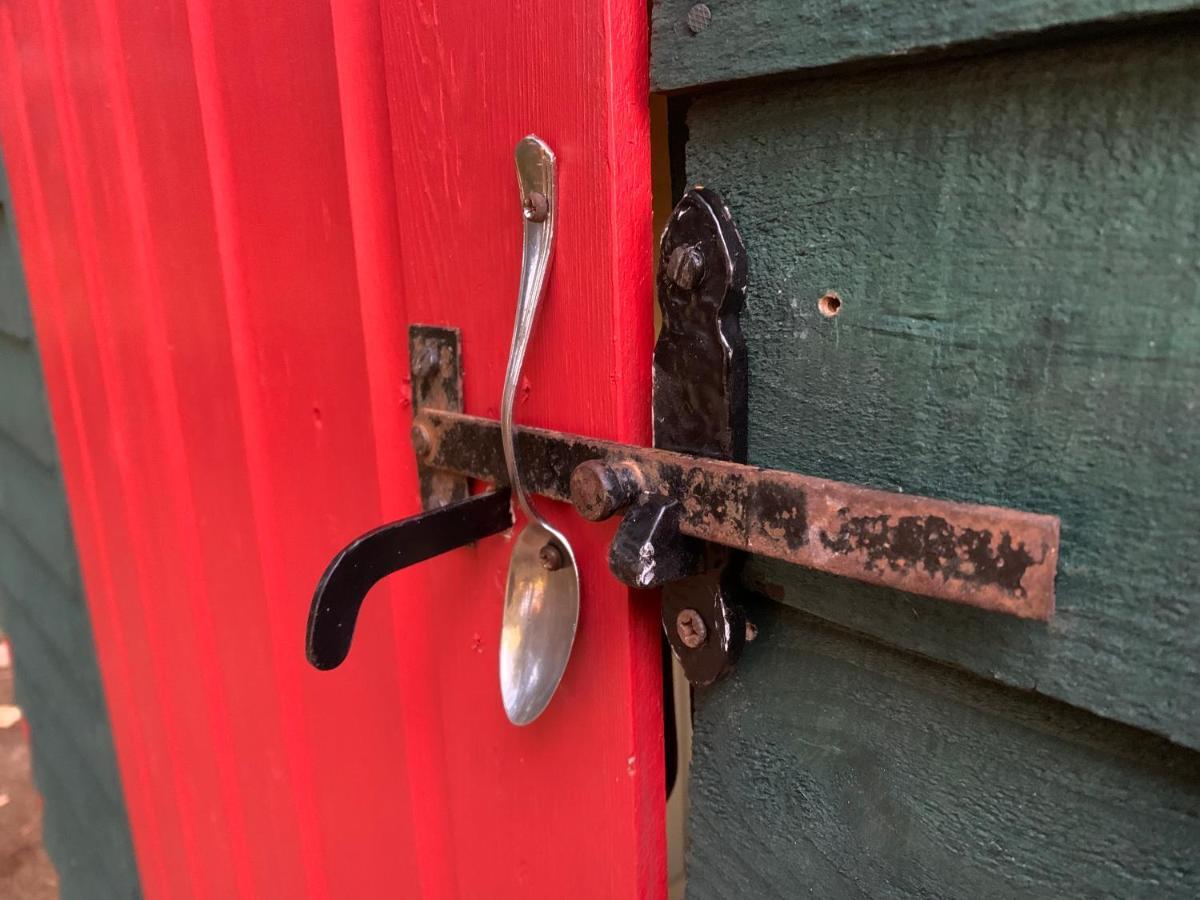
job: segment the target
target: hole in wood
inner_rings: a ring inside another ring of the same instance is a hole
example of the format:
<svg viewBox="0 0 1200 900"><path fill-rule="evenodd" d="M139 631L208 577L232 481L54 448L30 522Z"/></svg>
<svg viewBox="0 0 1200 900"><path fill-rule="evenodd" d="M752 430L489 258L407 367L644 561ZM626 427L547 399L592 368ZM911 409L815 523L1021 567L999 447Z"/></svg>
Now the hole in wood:
<svg viewBox="0 0 1200 900"><path fill-rule="evenodd" d="M831 291L821 297L818 302L818 308L821 314L827 318L831 318L837 315L840 311L842 305L842 301L838 293Z"/></svg>

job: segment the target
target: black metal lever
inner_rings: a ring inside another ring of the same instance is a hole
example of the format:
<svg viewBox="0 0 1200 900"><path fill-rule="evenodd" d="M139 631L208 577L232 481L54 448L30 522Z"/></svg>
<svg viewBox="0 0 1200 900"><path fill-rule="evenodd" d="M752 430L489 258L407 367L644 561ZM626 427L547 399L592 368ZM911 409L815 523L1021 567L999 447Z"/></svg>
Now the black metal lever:
<svg viewBox="0 0 1200 900"><path fill-rule="evenodd" d="M509 488L478 495L377 528L357 538L337 554L326 569L315 591L308 620L306 643L307 660L316 668L326 671L340 665L348 655L359 610L369 590L384 577L398 570L508 529L513 525Z"/></svg>

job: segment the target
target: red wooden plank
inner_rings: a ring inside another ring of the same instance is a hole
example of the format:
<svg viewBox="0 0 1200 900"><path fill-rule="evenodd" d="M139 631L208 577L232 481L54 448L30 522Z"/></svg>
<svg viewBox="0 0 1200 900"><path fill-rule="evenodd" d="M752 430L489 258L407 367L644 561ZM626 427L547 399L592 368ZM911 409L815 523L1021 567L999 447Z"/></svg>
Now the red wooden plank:
<svg viewBox="0 0 1200 900"><path fill-rule="evenodd" d="M636 441L649 441L649 362L652 336L650 187L644 3L627 0L574 4L537 0L486 12L468 0L387 0L383 5L388 86L402 248L403 294L408 320L460 326L463 330L466 410L496 416L515 303L521 233L512 151L519 137L534 131L556 150L560 169L558 248L516 415L523 422ZM578 550L584 594L575 652L559 692L543 717L525 729L507 727L496 682L498 629L509 543L489 540L455 559L438 561L402 576L422 632L438 635L437 656L429 660L437 685L436 705L443 723L454 874L462 896L601 897L656 896L664 890L663 766L656 603L622 589L606 571L607 530L586 525L561 507L548 512Z"/></svg>
<svg viewBox="0 0 1200 900"><path fill-rule="evenodd" d="M416 473L413 457L407 452L410 387L407 360L407 322L403 315L399 225L392 167L380 13L377 0L335 0L331 2L351 214L355 244L360 303L383 519L388 521L417 512L415 493ZM447 776L435 681L428 676L439 649L437 641L414 639L414 635L430 635L423 610L394 578L378 588L371 602L395 609L396 664L404 695L401 711L406 735L405 752L421 896L446 897L454 895L453 857L447 844L450 837L449 808L445 800Z"/></svg>
<svg viewBox="0 0 1200 900"><path fill-rule="evenodd" d="M37 40L18 40L30 34L27 20L15 25L12 10L0 9L0 45L5 73L2 109L5 153L11 171L15 204L22 210L19 219L25 274L32 295L40 299L34 309L42 361L51 387L49 398L60 444L60 456L77 531L91 537L78 540L79 559L88 585L100 660L104 671L120 765L127 799L140 812L133 824L133 837L138 846L149 844L174 815L168 792L159 790L167 760L148 760L139 748L163 741L154 703L145 701L153 687L135 676L146 648L138 621L124 629L113 577L111 554L100 509L99 476L84 435L102 440L103 431L87 431L81 388L88 371L85 359L72 359L65 322L59 312L71 280L66 259L59 261L50 212L53 188L62 184L61 153L56 152L55 138L35 132L35 119L50 109L44 83L44 63ZM166 896L171 870L182 873L182 844L177 842L141 866L144 888Z"/></svg>
<svg viewBox="0 0 1200 900"><path fill-rule="evenodd" d="M635 442L649 439L650 220L644 7L616 0L582 10L529 2L482 21L468 3L389 5L383 18L374 0L217 6L206 0L124 5L111 0L42 0L0 8L0 117L45 368L146 896L661 896L665 884L657 619L653 602L629 597L605 572L605 533L555 511L580 554L585 595L575 658L551 711L527 730L510 727L499 704L496 648L508 544L497 538L397 578L365 607L354 652L342 670L320 674L305 667L301 643L308 596L327 559L349 536L418 507L408 432L405 325L424 318L465 328L468 410L495 414L514 301L520 230L510 152L519 136L536 129L559 151L562 168L561 242L520 418ZM528 34L553 34L532 53Z"/></svg>
<svg viewBox="0 0 1200 900"><path fill-rule="evenodd" d="M196 617L193 632L203 643L199 668L206 699L220 698L210 743L200 734L192 752L214 754L226 770L224 825L231 833L231 857L239 872L239 893L259 897L271 891L299 895L306 871L320 879L319 856L313 844L306 858L299 838L305 794L278 774L297 772L293 749L282 745L273 661L262 650L267 621L262 604L246 601L262 594L262 583L246 481L243 440L237 418L227 320L223 308L204 145L185 18L176 10L137 5L121 9L102 3L101 28L114 117L113 132L125 177L128 207L137 226L132 245L142 249L137 265L147 281L141 319L135 326L149 349L148 370L161 385L159 411L165 442L161 460L169 471L159 496L177 496L176 520L162 523L159 531L176 539L178 550L166 558L189 560L181 605ZM118 242L109 252L118 257L125 248ZM236 784L229 784L229 769L236 770ZM220 529L199 526L204 523L223 523Z"/></svg>
<svg viewBox="0 0 1200 900"><path fill-rule="evenodd" d="M84 244L94 225L80 206L85 175L72 134L62 54L53 33L53 10L22 7L19 28L21 52L30 55L27 110L34 151L25 166L44 166L42 178L47 272L43 277L56 283L56 307L34 313L49 320L71 369L85 443L83 453L98 526L92 537L95 550L81 553L86 565L89 558L96 560L101 590L111 599L112 628L128 626L130 656L137 693L136 707L145 713L146 736L153 746L174 746L180 739L180 715L162 676L166 669L164 650L153 621L145 616L149 601L139 577L142 571L135 547L145 539L124 489L132 477L121 423L114 414L115 375L110 353L102 356L90 302L98 288L94 250L89 254ZM202 854L196 842L196 783L178 758L162 755L147 759L152 801L158 806L157 822L177 827L181 837L168 848L166 861L179 896L190 896L194 885L215 884L203 879Z"/></svg>
<svg viewBox="0 0 1200 900"><path fill-rule="evenodd" d="M325 879L335 896L372 896L415 879L402 732L396 715L400 694L390 647L371 648L333 677L318 677L295 652L311 591L331 543L379 522L380 513L371 440L369 390L363 356L329 10L295 3L257 9L192 2L187 7L214 202L217 237L258 546L262 561L270 644L278 667L277 685L287 721L304 729L293 745L305 749L309 768L296 788L312 801ZM390 632L390 612L385 603L369 613L364 627Z"/></svg>

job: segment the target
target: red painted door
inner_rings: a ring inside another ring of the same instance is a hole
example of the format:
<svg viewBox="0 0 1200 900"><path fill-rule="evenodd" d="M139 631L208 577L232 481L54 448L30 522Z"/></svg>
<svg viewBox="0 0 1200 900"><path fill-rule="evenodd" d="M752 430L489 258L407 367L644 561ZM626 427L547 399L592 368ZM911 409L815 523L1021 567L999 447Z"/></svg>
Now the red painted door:
<svg viewBox="0 0 1200 900"><path fill-rule="evenodd" d="M496 416L515 301L522 238L512 148L529 131L544 137L560 157L557 254L518 405L518 421L613 439L648 441L651 239L645 0L530 0L497 6L466 0L332 0L328 3L75 0L0 3L0 122L49 390L143 883L149 898L628 897L664 894L663 768L657 609L628 595L605 571L606 530L550 508L579 555L584 596L574 657L549 711L526 729L508 725L499 699L497 649L509 538L495 537L391 578L367 601L348 663L329 673L307 667L302 643L310 593L330 556L353 535L419 509L409 424L406 328L415 321L462 328L466 412Z"/></svg>

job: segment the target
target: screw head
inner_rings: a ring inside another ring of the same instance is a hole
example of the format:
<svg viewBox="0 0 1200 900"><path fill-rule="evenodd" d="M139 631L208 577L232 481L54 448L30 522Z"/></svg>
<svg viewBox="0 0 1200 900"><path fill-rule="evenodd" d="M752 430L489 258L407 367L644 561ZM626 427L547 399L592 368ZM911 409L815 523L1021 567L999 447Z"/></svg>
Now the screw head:
<svg viewBox="0 0 1200 900"><path fill-rule="evenodd" d="M704 259L698 248L694 246L679 246L672 251L667 264L667 276L674 284L683 290L690 291L698 285L703 278L704 270Z"/></svg>
<svg viewBox="0 0 1200 900"><path fill-rule="evenodd" d="M433 442L432 434L426 424L418 422L413 424L411 431L411 440L415 451L418 457L422 459L426 459L432 450Z"/></svg>
<svg viewBox="0 0 1200 900"><path fill-rule="evenodd" d="M747 643L752 642L758 637L758 630L757 626L747 620L745 627L745 640Z"/></svg>
<svg viewBox="0 0 1200 900"><path fill-rule="evenodd" d="M523 204L523 214L526 219L532 222L544 222L548 216L549 204L547 197L542 192L531 191Z"/></svg>
<svg viewBox="0 0 1200 900"><path fill-rule="evenodd" d="M686 21L689 31L693 34L698 34L704 30L710 25L712 17L711 11L707 4L703 3L697 3L690 8L687 14Z"/></svg>
<svg viewBox="0 0 1200 900"><path fill-rule="evenodd" d="M680 611L677 616L676 623L676 631L681 642L690 649L696 649L705 643L707 636L707 628L699 612L694 609L689 608Z"/></svg>
<svg viewBox="0 0 1200 900"><path fill-rule="evenodd" d="M548 542L539 550L539 559L543 567L548 571L555 571L562 568L565 563L565 558L562 550L555 542Z"/></svg>

